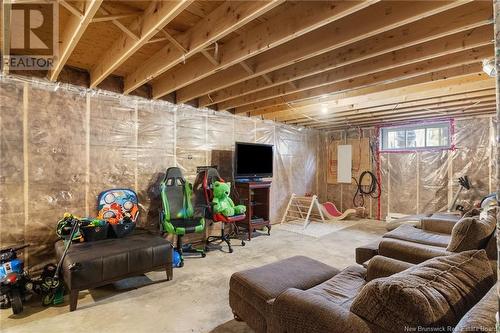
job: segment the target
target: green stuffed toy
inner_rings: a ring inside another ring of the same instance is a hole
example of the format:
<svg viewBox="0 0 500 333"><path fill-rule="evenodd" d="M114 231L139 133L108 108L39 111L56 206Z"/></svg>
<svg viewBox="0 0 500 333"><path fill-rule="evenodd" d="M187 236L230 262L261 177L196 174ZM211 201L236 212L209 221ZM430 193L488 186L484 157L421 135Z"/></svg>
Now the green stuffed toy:
<svg viewBox="0 0 500 333"><path fill-rule="evenodd" d="M247 208L243 205L235 205L229 196L230 192L230 183L220 182L216 181L213 185L213 189L214 197L212 201L214 213L219 213L227 217L246 213L245 212Z"/></svg>

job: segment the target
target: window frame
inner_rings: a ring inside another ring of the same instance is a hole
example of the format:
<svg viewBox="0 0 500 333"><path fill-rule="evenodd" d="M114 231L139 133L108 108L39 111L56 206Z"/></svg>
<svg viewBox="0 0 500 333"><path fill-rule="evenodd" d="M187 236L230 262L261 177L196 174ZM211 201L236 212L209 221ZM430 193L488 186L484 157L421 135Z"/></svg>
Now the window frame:
<svg viewBox="0 0 500 333"><path fill-rule="evenodd" d="M408 152L421 151L444 150L454 150L454 121L449 119L447 120L438 120L425 122L396 124L388 126L382 126L378 127L379 151L388 153L395 152ZM427 146L427 130L430 128L448 128L448 144L439 146ZM417 130L419 129L425 129L424 138L425 146L421 147L407 147L408 139L408 130ZM405 131L405 148L387 148L388 134L390 132L394 132L397 131Z"/></svg>

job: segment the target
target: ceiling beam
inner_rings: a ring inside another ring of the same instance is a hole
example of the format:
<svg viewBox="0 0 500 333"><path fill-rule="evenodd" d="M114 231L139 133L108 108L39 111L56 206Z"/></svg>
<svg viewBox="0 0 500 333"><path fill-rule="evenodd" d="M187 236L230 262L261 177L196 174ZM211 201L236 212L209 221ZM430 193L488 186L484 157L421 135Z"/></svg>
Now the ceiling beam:
<svg viewBox="0 0 500 333"><path fill-rule="evenodd" d="M48 73L48 80L56 81L62 69L71 55L76 46L102 4L103 0L91 0L86 2L84 12L80 15L71 15L61 33L59 56L56 58L52 68Z"/></svg>
<svg viewBox="0 0 500 333"><path fill-rule="evenodd" d="M316 127L316 129L323 130L329 130L334 128L365 127L379 125L387 125L391 124L411 121L435 119L437 118L442 119L469 116L473 116L489 114L495 115L495 107L493 103L492 107L488 105L480 108L473 108L464 111L460 110L442 110L434 113L424 112L412 115L397 115L389 117L384 117L371 119L360 121L353 121L345 120L330 124L326 124L320 127Z"/></svg>
<svg viewBox="0 0 500 333"><path fill-rule="evenodd" d="M401 67L425 61L432 61L432 59L447 57L453 58L458 54L463 54L464 58L474 57L474 48L479 48L487 45L492 52L492 41L493 31L491 27L487 26L477 29L477 34L473 30L470 35L472 39L457 39L455 35L389 53L346 66L329 70L325 70L318 74L302 78L293 82L294 86L283 84L225 101L217 104L219 110L226 110L272 98L317 87L328 84L352 79L358 77ZM469 53L463 50L471 50Z"/></svg>
<svg viewBox="0 0 500 333"><path fill-rule="evenodd" d="M104 22L128 18L140 16L141 12L133 12L131 13L117 14L113 14L101 16L94 17L91 22L94 23Z"/></svg>
<svg viewBox="0 0 500 333"><path fill-rule="evenodd" d="M287 43L263 53L253 59L256 66L255 75L249 75L236 66L229 68L224 72L217 73L181 89L177 93L181 102L216 91L242 81L295 63L345 46L393 29L457 6L467 4L458 2L451 3L413 2L409 7L408 3L388 1L379 3L351 15L347 17ZM363 22L363 24L353 25L353 22Z"/></svg>
<svg viewBox="0 0 500 333"><path fill-rule="evenodd" d="M318 121L326 121L338 115L345 116L365 114L366 113L400 110L420 110L423 108L428 108L448 106L458 106L468 104L472 101L477 102L482 102L491 100L494 96L494 91L490 89L470 93L470 92L448 96L443 96L420 100L386 104L378 106L363 107L363 105L359 105L355 108L337 108L327 109L326 113L321 111L313 113L305 113L303 114L299 112L295 115L286 120L281 120L281 122L298 125L310 125ZM320 110L320 104L314 108ZM316 120L311 120L312 117Z"/></svg>
<svg viewBox="0 0 500 333"><path fill-rule="evenodd" d="M210 97L206 95L200 97L200 106L207 106L284 83L319 73L324 70L328 70L347 65L401 49L428 42L437 39L444 39L453 34L459 40L470 40L474 38L468 34L478 35L475 30L485 29L485 26L491 26L492 7L487 3L481 2L476 2L461 6L453 9L389 31L369 38L285 67L269 73L274 78L272 83L266 82L260 77L253 77L244 81L237 79L233 82L229 80L236 78L229 73L222 79L232 85L216 91L210 92ZM218 81L217 86L227 86Z"/></svg>
<svg viewBox="0 0 500 333"><path fill-rule="evenodd" d="M305 1L286 4L287 8L281 11L273 17L227 42L219 48L221 63L217 66L213 65L204 57L196 58L182 66L174 69L161 76L153 82L153 97L157 98L204 78L218 71L237 64L242 61L323 26L373 4L374 0L369 1L321 2L312 3ZM177 95L178 101L183 100L182 96ZM247 72L238 65L241 71Z"/></svg>
<svg viewBox="0 0 500 333"><path fill-rule="evenodd" d="M330 83L328 74L318 76L304 79L297 81L301 88L295 92L291 87L284 86L281 95L275 93L277 89L273 87L269 94L275 96L267 96L260 92L260 98L265 100L258 101L254 103L241 106L236 108L236 113L242 113L255 111L267 107L291 103L295 101L309 99L320 96L374 85L378 84L395 82L422 76L423 74L436 72L464 65L473 64L479 64L481 59L492 55L493 51L492 46L481 47L481 48L464 51L457 53L452 56L442 56L434 59L422 61L417 63L386 70L363 76L352 78L338 82Z"/></svg>
<svg viewBox="0 0 500 333"><path fill-rule="evenodd" d="M174 1L155 1L151 2L144 12L141 17L136 18L132 24L127 29L133 32L138 31L139 33L136 38L125 31L123 33L103 55L100 62L93 67L90 72L91 80L90 87L94 88L122 64L153 37L166 25L191 4L192 0L178 0Z"/></svg>
<svg viewBox="0 0 500 333"><path fill-rule="evenodd" d="M84 11L83 11L78 8L77 8L72 4L64 0L60 0L57 2L61 5L72 14L77 17L80 18L84 15Z"/></svg>
<svg viewBox="0 0 500 333"><path fill-rule="evenodd" d="M434 112L439 113L443 111L456 110L463 110L476 109L481 107L493 105L495 101L494 96L489 96L491 97L478 100L470 100L451 103L447 103L425 107L415 108L408 108L402 109L398 108L390 110L371 112L366 112L362 114L352 114L348 115L344 114L339 114L327 119L316 118L316 120L309 120L308 123L303 123L299 126L308 126L313 128L320 127L327 123L331 123L340 120L355 121L376 119L380 117L400 115L415 115L424 112L432 113Z"/></svg>
<svg viewBox="0 0 500 333"><path fill-rule="evenodd" d="M125 93L129 93L150 80L158 76L177 65L186 61L186 59L203 50L220 39L225 36L272 9L281 4L284 0L277 0L267 1L226 1L201 20L187 31L176 36L177 41L187 52L183 52L173 45L167 45L153 55L133 72L124 78L124 87ZM213 67L219 65L210 59L202 58L206 61Z"/></svg>
<svg viewBox="0 0 500 333"><path fill-rule="evenodd" d="M393 82L383 85L376 85L364 88L333 94L329 96L291 104L281 111L273 107L263 111L258 111L258 113L263 114L266 119L281 119L285 116L292 115L298 111L302 110L307 111L319 104L332 108L332 112L339 110L336 108L349 108L353 109L408 102L409 101L483 90L490 89L494 87L492 80L483 72L480 64L473 64L445 70L405 80ZM250 115L257 115L257 112Z"/></svg>

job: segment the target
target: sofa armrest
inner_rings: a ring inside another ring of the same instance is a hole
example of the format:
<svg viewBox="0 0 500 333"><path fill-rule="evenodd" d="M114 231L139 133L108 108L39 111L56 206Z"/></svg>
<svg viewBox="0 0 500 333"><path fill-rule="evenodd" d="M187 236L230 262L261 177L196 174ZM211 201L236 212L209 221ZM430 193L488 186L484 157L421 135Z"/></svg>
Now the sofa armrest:
<svg viewBox="0 0 500 333"><path fill-rule="evenodd" d="M446 219L434 218L430 217L432 218L423 218L421 221L421 229L433 232L447 234L451 234L453 228L457 221Z"/></svg>
<svg viewBox="0 0 500 333"><path fill-rule="evenodd" d="M427 245L394 239L388 238L384 238L379 245L379 255L399 260L410 263L417 264L435 257L448 255L453 253L441 247Z"/></svg>
<svg viewBox="0 0 500 333"><path fill-rule="evenodd" d="M374 279L384 277L390 276L405 270L415 265L406 262L383 256L377 255L370 260L367 268L366 281L368 282Z"/></svg>
<svg viewBox="0 0 500 333"><path fill-rule="evenodd" d="M273 305L273 313L280 322L280 332L292 333L296 332L321 333L325 332L334 333L356 332L361 333L368 333L373 331L370 324L355 314L349 311L348 307L338 305L322 297L294 288L290 288L278 296Z"/></svg>

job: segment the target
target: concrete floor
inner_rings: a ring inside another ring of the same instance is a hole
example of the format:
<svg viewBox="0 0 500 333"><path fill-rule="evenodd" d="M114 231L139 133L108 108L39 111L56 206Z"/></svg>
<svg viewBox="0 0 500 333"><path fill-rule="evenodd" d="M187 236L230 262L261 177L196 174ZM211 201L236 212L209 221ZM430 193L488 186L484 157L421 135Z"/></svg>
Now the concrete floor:
<svg viewBox="0 0 500 333"><path fill-rule="evenodd" d="M174 280L130 289L119 290L123 285L140 284L165 278L164 272L155 272L125 282L99 288L95 290L81 292L77 311L70 313L68 303L58 307L41 307L36 300L25 305L25 310L20 316L13 316L11 310L0 310L0 328L2 332L73 332L121 332L166 332L182 333L186 332L239 333L253 332L245 324L234 320L228 302L228 292L229 278L233 272L258 266L295 255L305 255L339 268L354 264L354 249L379 237L385 231L384 222L364 220L356 224L318 239L283 230L276 226L270 236L262 234L256 237L244 247L239 246L239 242L233 240L234 253L230 254L216 250L209 252L206 258L188 258L183 269L174 269Z"/></svg>

